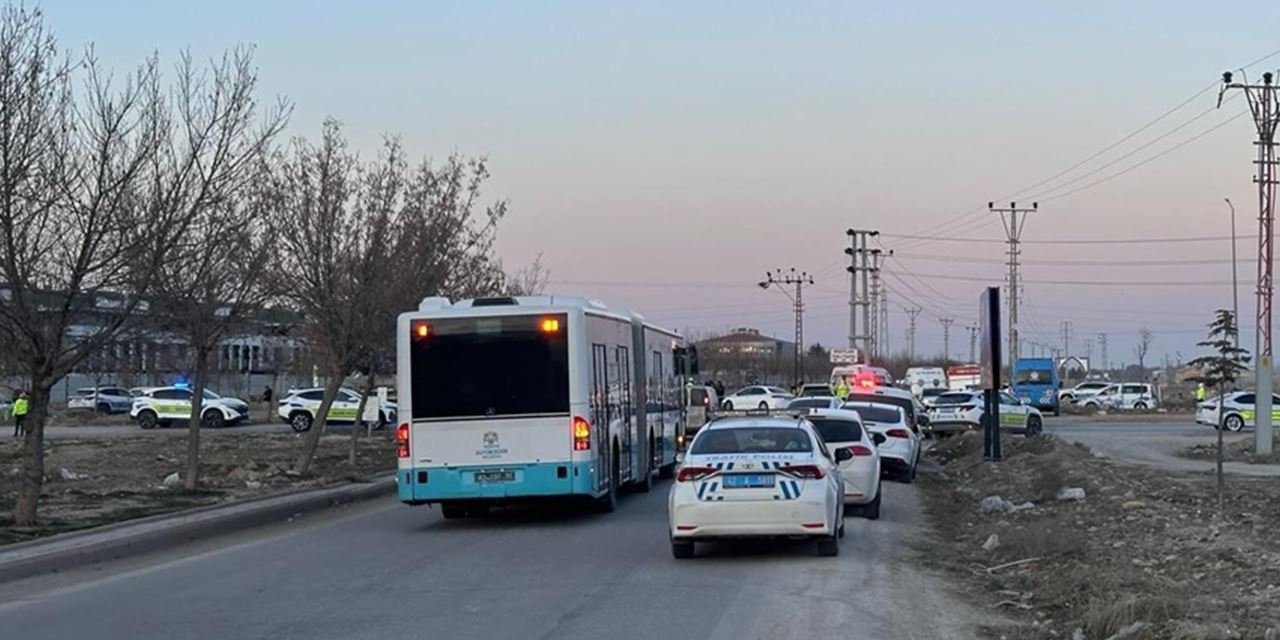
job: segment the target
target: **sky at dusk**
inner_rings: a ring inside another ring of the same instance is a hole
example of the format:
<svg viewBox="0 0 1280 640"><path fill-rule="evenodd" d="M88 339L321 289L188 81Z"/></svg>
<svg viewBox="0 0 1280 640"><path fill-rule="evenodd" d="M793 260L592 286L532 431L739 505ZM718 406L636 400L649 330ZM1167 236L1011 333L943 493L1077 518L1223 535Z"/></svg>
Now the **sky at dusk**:
<svg viewBox="0 0 1280 640"><path fill-rule="evenodd" d="M1112 362L1131 362L1139 326L1156 334L1148 361L1192 355L1214 308L1231 306L1230 243L1224 240L1150 244L1064 244L1060 241L1229 236L1228 196L1237 208L1244 346L1253 347L1257 196L1251 183L1254 129L1239 95L1215 109L1219 74L1280 50L1277 3L1042 2L305 2L224 0L213 3L48 0L42 4L63 46L78 49L91 42L102 61L122 73L155 52L171 63L185 47L206 58L238 44L254 44L264 96L285 95L296 105L289 135L315 136L329 115L343 121L355 147L372 155L384 133L397 133L414 155L441 157L452 152L489 157L493 176L487 193L512 203L499 240L503 262L514 269L542 254L556 292L579 293L635 309L661 324L701 332L744 325L789 338L793 322L788 299L755 286L766 270L794 268L812 273L805 338L842 346L847 334L846 228L880 229L882 246L897 253L886 265L891 310L891 348L904 347L905 306L920 305L918 351L941 352L940 316L954 317L952 355L965 357L979 290L1003 282L1004 245L998 242L941 242L902 236L1003 240L1004 230L985 207L989 200L1041 203L1025 228L1023 334L1032 340L1061 344L1060 322L1072 321L1074 353L1099 332L1108 332ZM1047 182L1180 104L1181 108L1118 146ZM1248 69L1250 79L1280 66L1278 54Z"/></svg>

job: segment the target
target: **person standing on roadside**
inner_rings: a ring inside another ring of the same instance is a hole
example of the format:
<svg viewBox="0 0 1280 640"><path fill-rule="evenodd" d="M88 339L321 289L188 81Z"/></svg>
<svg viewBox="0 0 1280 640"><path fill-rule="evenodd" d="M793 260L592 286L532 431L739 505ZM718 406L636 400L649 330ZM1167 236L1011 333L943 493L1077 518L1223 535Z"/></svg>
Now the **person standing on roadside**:
<svg viewBox="0 0 1280 640"><path fill-rule="evenodd" d="M29 401L26 392L19 392L18 396L15 400L12 408L12 412L14 417L14 437L19 437L24 436L26 432L25 425L26 416L29 409Z"/></svg>
<svg viewBox="0 0 1280 640"><path fill-rule="evenodd" d="M273 396L273 390L270 385L266 385L262 394L262 400L265 406L266 418L267 423L271 421L271 415Z"/></svg>
<svg viewBox="0 0 1280 640"><path fill-rule="evenodd" d="M847 382L843 376L841 375L835 389L835 394L837 398L843 402L847 400L850 393L850 388Z"/></svg>

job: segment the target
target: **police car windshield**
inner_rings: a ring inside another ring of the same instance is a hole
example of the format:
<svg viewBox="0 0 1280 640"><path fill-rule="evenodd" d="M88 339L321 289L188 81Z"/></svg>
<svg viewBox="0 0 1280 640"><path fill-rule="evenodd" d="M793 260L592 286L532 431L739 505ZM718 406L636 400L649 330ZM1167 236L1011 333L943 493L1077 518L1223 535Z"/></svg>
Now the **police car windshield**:
<svg viewBox="0 0 1280 640"><path fill-rule="evenodd" d="M690 453L696 455L756 453L783 453L808 452L812 451L812 444L809 437L803 430L796 428L766 427L751 427L747 428L723 428L707 430L696 439Z"/></svg>
<svg viewBox="0 0 1280 640"><path fill-rule="evenodd" d="M824 442L831 443L856 442L862 440L862 431L858 423L851 420L845 420L816 417L809 417L810 421L815 427Z"/></svg>

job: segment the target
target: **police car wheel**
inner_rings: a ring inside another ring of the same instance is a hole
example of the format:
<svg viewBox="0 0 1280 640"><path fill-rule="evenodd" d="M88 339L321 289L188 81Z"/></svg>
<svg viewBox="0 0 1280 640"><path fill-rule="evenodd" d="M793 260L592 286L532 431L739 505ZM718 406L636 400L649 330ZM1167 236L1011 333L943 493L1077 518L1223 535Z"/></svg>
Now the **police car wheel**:
<svg viewBox="0 0 1280 640"><path fill-rule="evenodd" d="M1026 431L1025 433L1026 437L1032 437L1040 435L1042 431L1042 425L1040 419L1032 415L1028 420Z"/></svg>
<svg viewBox="0 0 1280 640"><path fill-rule="evenodd" d="M105 415L111 413L111 409L110 404L102 403L97 405L96 409L97 413Z"/></svg>
<svg viewBox="0 0 1280 640"><path fill-rule="evenodd" d="M671 548L673 557L677 559L689 559L694 557L695 553L695 543L691 542L681 542L671 541Z"/></svg>
<svg viewBox="0 0 1280 640"><path fill-rule="evenodd" d="M762 410L766 410L770 408L767 402L761 402L759 403L758 408Z"/></svg>
<svg viewBox="0 0 1280 640"><path fill-rule="evenodd" d="M225 418L220 411L213 410L215 411L207 411L203 414L201 422L203 427L208 428L221 428L226 426Z"/></svg>
<svg viewBox="0 0 1280 640"><path fill-rule="evenodd" d="M312 419L309 413L303 411L299 411L291 415L289 421L291 427L294 431L299 433L308 431L311 427L312 423Z"/></svg>
<svg viewBox="0 0 1280 640"><path fill-rule="evenodd" d="M830 536L819 539L817 543L817 552L819 556L826 557L834 557L839 555L839 542L837 537Z"/></svg>
<svg viewBox="0 0 1280 640"><path fill-rule="evenodd" d="M1241 417L1237 415L1230 415L1224 421L1224 425L1227 430L1233 432L1240 432L1244 427L1243 421Z"/></svg>
<svg viewBox="0 0 1280 640"><path fill-rule="evenodd" d="M862 517L869 520L878 520L880 516L880 509L882 498L882 485L877 488L877 494L875 499L871 502L861 507L859 511Z"/></svg>
<svg viewBox="0 0 1280 640"><path fill-rule="evenodd" d="M1134 408L1136 410L1146 410L1148 407L1146 403L1142 402L1137 402L1139 403L1135 403Z"/></svg>
<svg viewBox="0 0 1280 640"><path fill-rule="evenodd" d="M137 422L140 427L147 430L155 428L158 422L156 413L150 410L144 410L137 415Z"/></svg>

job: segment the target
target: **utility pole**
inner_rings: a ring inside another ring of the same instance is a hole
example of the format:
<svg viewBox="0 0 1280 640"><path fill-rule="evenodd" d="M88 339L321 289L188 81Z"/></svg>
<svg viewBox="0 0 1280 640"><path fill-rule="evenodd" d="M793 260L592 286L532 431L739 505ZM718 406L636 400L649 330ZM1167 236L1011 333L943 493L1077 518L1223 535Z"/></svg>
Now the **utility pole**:
<svg viewBox="0 0 1280 640"><path fill-rule="evenodd" d="M887 308L883 307L882 302L884 291L881 284L881 269L884 260L893 255L892 249L886 252L880 249L871 249L869 253L871 262L870 273L870 284L867 294L870 311L869 315L870 341L869 353L871 357L877 359L887 358L888 354L882 342L887 343L887 329L881 330L881 315L887 312Z"/></svg>
<svg viewBox="0 0 1280 640"><path fill-rule="evenodd" d="M793 379L797 385L803 384L803 360L804 356L803 325L803 315L804 309L802 293L804 286L814 284L813 277L804 272L798 272L793 267L785 275L780 268L771 273L766 272L766 279L758 283L762 289L768 289L772 286L776 286L792 300L795 317L795 352L793 370ZM794 296L786 290L786 285L794 285Z"/></svg>
<svg viewBox="0 0 1280 640"><path fill-rule="evenodd" d="M976 357L976 347L977 339L980 327L974 325L970 325L965 327L969 332L969 357L968 362L973 363L977 362Z"/></svg>
<svg viewBox="0 0 1280 640"><path fill-rule="evenodd" d="M868 263L870 237L878 237L879 232L874 230L847 229L846 233L849 238L849 246L844 251L849 258L849 265L846 270L850 275L850 288L849 303L850 311L848 345L850 349L858 349L861 360L865 362L869 356L871 331L870 312L870 300L868 294L868 278L871 267Z"/></svg>
<svg viewBox="0 0 1280 640"><path fill-rule="evenodd" d="M880 328L878 334L883 342L880 346L884 360L892 357L889 338L890 334L889 313L889 307L887 287L880 288L879 308L880 318Z"/></svg>
<svg viewBox="0 0 1280 640"><path fill-rule="evenodd" d="M1063 357L1066 358L1070 357L1071 332L1072 324L1068 319L1061 322L1061 326L1063 343Z"/></svg>
<svg viewBox="0 0 1280 640"><path fill-rule="evenodd" d="M1006 231L1008 246L1008 252L1009 282L1008 312L1009 324L1008 338L1009 350L1009 366L1011 372L1019 355L1018 324L1019 298L1020 240L1027 214L1038 210L1038 202L1033 202L1031 208L1018 208L1015 202L1010 202L1009 208L996 208L993 202L988 202L989 211L1000 215Z"/></svg>
<svg viewBox="0 0 1280 640"><path fill-rule="evenodd" d="M1094 368L1092 359L1094 343L1092 339L1084 339L1083 345L1084 359L1086 363L1086 372L1091 369Z"/></svg>
<svg viewBox="0 0 1280 640"><path fill-rule="evenodd" d="M915 347L916 341L916 324L917 318L922 311L921 307L911 307L903 309L908 317L908 329L907 336L909 361L914 362L916 355Z"/></svg>
<svg viewBox="0 0 1280 640"><path fill-rule="evenodd" d="M1100 349L1100 368L1105 374L1109 374L1110 370L1110 363L1108 359L1108 354L1107 333L1102 332L1098 334L1098 342Z"/></svg>
<svg viewBox="0 0 1280 640"><path fill-rule="evenodd" d="M1258 186L1259 216L1257 279L1257 298L1255 368L1256 389L1255 450L1260 456L1272 452L1272 405L1273 381L1272 321L1274 237L1274 201L1276 189L1276 177L1275 136L1280 112L1273 72L1265 72L1262 76L1262 84L1233 83L1233 73L1223 72L1218 102L1219 108L1226 90L1239 89L1244 92L1253 116L1257 135L1256 145L1257 153L1255 182Z"/></svg>
<svg viewBox="0 0 1280 640"><path fill-rule="evenodd" d="M940 318L939 321L943 327L944 339L944 355L943 364L944 366L949 363L950 359L949 342L950 336L950 328L955 319L951 318Z"/></svg>

